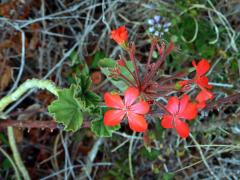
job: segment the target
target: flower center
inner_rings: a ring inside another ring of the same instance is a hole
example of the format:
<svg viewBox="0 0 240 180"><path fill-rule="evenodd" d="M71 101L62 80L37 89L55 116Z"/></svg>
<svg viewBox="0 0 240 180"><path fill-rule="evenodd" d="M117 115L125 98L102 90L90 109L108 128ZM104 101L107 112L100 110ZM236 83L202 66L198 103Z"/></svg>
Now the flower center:
<svg viewBox="0 0 240 180"><path fill-rule="evenodd" d="M127 106L125 105L122 110L127 111L129 111L131 106Z"/></svg>

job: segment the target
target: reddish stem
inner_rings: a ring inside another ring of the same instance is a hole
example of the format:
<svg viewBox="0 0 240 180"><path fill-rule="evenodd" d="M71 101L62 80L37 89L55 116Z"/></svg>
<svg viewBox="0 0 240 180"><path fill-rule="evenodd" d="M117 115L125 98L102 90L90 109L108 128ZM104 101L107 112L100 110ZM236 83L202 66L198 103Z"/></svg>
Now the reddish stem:
<svg viewBox="0 0 240 180"><path fill-rule="evenodd" d="M126 67L126 68L130 74L131 74L134 79L137 85L138 82L136 77L131 71L128 67L126 61L123 57L121 57L125 63L127 65L123 66Z"/></svg>
<svg viewBox="0 0 240 180"><path fill-rule="evenodd" d="M135 72L137 80L137 85L139 89L141 86L139 76L138 68L136 63L135 54L135 46L133 43L129 50L128 51L130 58L134 65Z"/></svg>
<svg viewBox="0 0 240 180"><path fill-rule="evenodd" d="M150 62L151 62L154 49L157 43L156 44L156 40L153 39L151 45L150 51L147 63L148 70L150 67Z"/></svg>
<svg viewBox="0 0 240 180"><path fill-rule="evenodd" d="M166 52L161 56L160 56L158 60L154 66L151 70L149 75L145 76L143 85L142 90L144 91L145 89L148 85L148 83L152 78L155 74L158 69L162 64L166 58L166 57L172 50L174 46L172 42L171 42Z"/></svg>

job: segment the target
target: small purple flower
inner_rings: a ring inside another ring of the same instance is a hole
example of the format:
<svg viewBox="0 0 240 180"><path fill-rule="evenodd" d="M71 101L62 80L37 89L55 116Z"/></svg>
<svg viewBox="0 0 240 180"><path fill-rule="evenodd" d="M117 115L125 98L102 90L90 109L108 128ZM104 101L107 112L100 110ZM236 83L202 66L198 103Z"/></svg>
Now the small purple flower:
<svg viewBox="0 0 240 180"><path fill-rule="evenodd" d="M155 15L154 18L154 20L158 23L160 21L161 17L159 15Z"/></svg>
<svg viewBox="0 0 240 180"><path fill-rule="evenodd" d="M169 22L165 22L167 23L164 23L163 27L166 28L171 26L171 23Z"/></svg>
<svg viewBox="0 0 240 180"><path fill-rule="evenodd" d="M165 17L159 16L160 15L155 15L152 19L148 19L147 21L150 26L148 29L148 32L154 36L158 37L162 37L160 36L164 35L164 32L168 32L169 30L170 25L171 27L171 22L167 22Z"/></svg>
<svg viewBox="0 0 240 180"><path fill-rule="evenodd" d="M163 26L161 24L157 24L157 28L159 29Z"/></svg>
<svg viewBox="0 0 240 180"><path fill-rule="evenodd" d="M150 25L154 25L154 23L155 23L153 19L148 19L148 24Z"/></svg>
<svg viewBox="0 0 240 180"><path fill-rule="evenodd" d="M164 32L168 32L169 30L169 28L165 28L164 31Z"/></svg>
<svg viewBox="0 0 240 180"><path fill-rule="evenodd" d="M160 34L159 31L155 31L154 35L157 36L161 35Z"/></svg>
<svg viewBox="0 0 240 180"><path fill-rule="evenodd" d="M154 27L150 27L149 30L150 33L152 33L156 30L155 29Z"/></svg>

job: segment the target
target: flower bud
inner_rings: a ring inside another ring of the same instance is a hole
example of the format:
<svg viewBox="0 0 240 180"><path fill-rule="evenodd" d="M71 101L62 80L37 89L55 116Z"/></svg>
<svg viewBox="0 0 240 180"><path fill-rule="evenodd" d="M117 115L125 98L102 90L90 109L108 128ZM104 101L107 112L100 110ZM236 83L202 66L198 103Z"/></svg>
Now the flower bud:
<svg viewBox="0 0 240 180"><path fill-rule="evenodd" d="M126 62L121 58L122 59L117 60L117 64L121 66L126 66Z"/></svg>

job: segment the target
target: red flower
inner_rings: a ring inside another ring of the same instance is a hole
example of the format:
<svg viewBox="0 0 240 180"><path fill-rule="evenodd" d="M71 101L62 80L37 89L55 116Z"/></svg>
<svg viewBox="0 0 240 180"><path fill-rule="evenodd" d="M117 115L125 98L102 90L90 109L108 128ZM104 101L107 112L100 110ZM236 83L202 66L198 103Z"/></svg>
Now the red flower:
<svg viewBox="0 0 240 180"><path fill-rule="evenodd" d="M212 87L209 83L208 79L205 75L208 71L210 67L210 64L206 61L208 60L202 59L197 65L195 61L192 61L192 63L196 70L196 74L193 80L190 80L180 81L179 84L181 87L191 83L194 83L198 85L198 86L201 90L201 92L197 95L196 100L197 100L199 104L199 108L201 109L201 108L205 107L206 104L205 103L206 101L213 98L214 97L211 91L207 90L212 88Z"/></svg>
<svg viewBox="0 0 240 180"><path fill-rule="evenodd" d="M140 101L134 104L139 95L139 92L137 88L133 87L129 87L125 92L124 97L124 103L120 96L116 94L112 94L107 92L104 96L104 100L107 107L114 108L116 109L112 110L108 110L104 115L104 124L107 126L114 126L120 124L121 120L123 119L125 115L127 116L130 128L134 131L139 132L144 132L147 128L147 123L145 119L144 120L144 115L148 113L149 109L150 108L148 103L144 101Z"/></svg>
<svg viewBox="0 0 240 180"><path fill-rule="evenodd" d="M123 45L128 39L128 32L125 27L126 26L122 26L118 28L119 29L113 30L111 32L111 38L115 40L119 45Z"/></svg>
<svg viewBox="0 0 240 180"><path fill-rule="evenodd" d="M189 96L187 95L182 95L184 96L180 99L179 99L176 97L172 97L170 98L166 107L170 114L165 114L162 119L161 124L164 128L175 128L180 137L185 138L189 136L189 132L190 132L188 124L182 121L184 119L189 120L193 120L197 115L197 105L193 103L189 102Z"/></svg>

